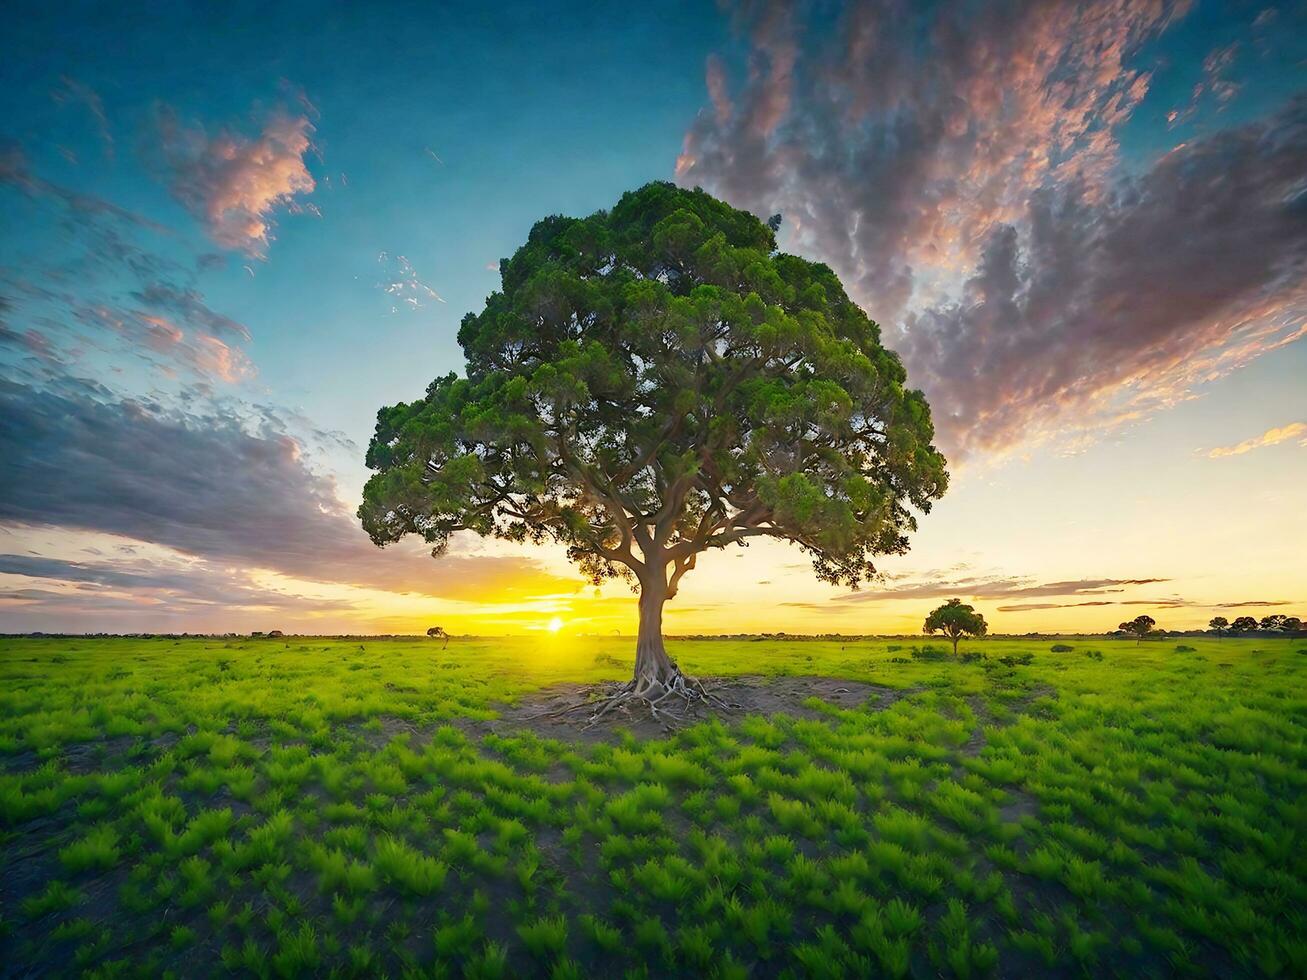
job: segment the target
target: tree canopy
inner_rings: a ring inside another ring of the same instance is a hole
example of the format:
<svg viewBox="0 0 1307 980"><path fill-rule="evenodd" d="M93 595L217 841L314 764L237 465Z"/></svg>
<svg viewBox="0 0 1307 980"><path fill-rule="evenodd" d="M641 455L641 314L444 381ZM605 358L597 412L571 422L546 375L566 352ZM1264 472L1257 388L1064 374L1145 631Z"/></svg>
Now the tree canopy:
<svg viewBox="0 0 1307 980"><path fill-rule="evenodd" d="M819 579L855 587L874 573L874 556L905 552L917 519L947 488L945 460L934 447L930 411L922 393L909 389L900 359L881 345L880 330L849 297L830 267L777 251L774 228L704 192L656 182L624 195L615 207L581 219L553 216L536 223L524 245L500 266L502 284L481 311L464 317L458 337L467 359L466 374L436 377L422 398L381 409L366 461L373 470L358 514L373 541L382 546L414 533L440 555L459 530L517 541L560 541L588 579L634 578L642 591L640 643L661 654L661 607L702 552L764 536L794 542L808 554Z"/></svg>
<svg viewBox="0 0 1307 980"><path fill-rule="evenodd" d="M954 598L934 610L926 617L923 628L925 633L930 634L941 632L952 640L954 654L956 655L959 640L963 635L984 636L987 632L987 625L983 616L970 605L962 603L960 599Z"/></svg>
<svg viewBox="0 0 1307 980"><path fill-rule="evenodd" d="M1136 636L1137 642L1155 630L1157 622L1150 616L1143 614L1130 621L1121 623L1118 629Z"/></svg>

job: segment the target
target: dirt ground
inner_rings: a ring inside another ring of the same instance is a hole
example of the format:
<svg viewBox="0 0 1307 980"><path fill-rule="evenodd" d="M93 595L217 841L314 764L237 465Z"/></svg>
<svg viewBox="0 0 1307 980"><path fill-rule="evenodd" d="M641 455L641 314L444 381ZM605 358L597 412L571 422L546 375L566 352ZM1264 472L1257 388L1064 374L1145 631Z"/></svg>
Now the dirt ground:
<svg viewBox="0 0 1307 980"><path fill-rule="evenodd" d="M480 724L484 731L507 735L527 729L542 737L587 742L613 740L618 730L625 729L639 738L663 738L683 727L715 717L728 721L754 714L769 716L780 714L806 718L821 718L821 712L802 703L813 696L841 709L857 709L870 701L877 710L882 710L912 691L830 677L745 675L719 678L700 678L708 689L734 707L727 711L697 703L676 705L654 717L643 704L626 706L611 711L593 727L588 725L592 709L587 706L618 690L620 683L554 685L519 699L511 704L496 704L500 718Z"/></svg>

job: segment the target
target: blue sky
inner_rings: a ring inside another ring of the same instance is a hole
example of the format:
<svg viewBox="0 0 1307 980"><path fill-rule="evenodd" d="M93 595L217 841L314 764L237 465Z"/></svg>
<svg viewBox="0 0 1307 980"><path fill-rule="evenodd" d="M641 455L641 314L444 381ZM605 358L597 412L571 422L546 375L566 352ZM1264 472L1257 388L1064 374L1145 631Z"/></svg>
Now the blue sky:
<svg viewBox="0 0 1307 980"><path fill-rule="evenodd" d="M684 629L847 629L912 629L937 593L969 595L1008 629L1088 628L1120 612L1076 605L1077 595L1103 592L1183 626L1234 603L1307 604L1307 566L1287 542L1307 535L1294 491L1307 475L1307 351L1304 326L1307 26L1301 5L1225 3L1052 4L704 4L237 6L114 10L102 5L14 9L0 50L0 361L8 413L0 485L0 629L255 628L272 621L304 629L408 629L437 616L466 632L517 631L561 615L579 631L625 625L635 612L622 590L583 592L559 554L471 541L439 568L416 549L372 554L350 516L366 473L361 457L378 407L419 394L433 376L461 369L457 322L498 286L496 268L544 214L589 214L653 178L701 185L758 214L783 213L783 247L830 263L904 356L912 382L926 389L955 472L953 490L881 587L852 600L816 583L785 548L752 552L759 586L742 589L721 555L683 588ZM997 609L1012 594L1051 595L1049 583L1070 583L1045 609ZM227 453L238 469L267 464L261 477L204 468ZM188 512L176 499L212 493L212 505ZM292 499L316 500L309 517L293 513ZM1190 547L1197 527L1212 535L1208 548Z"/></svg>

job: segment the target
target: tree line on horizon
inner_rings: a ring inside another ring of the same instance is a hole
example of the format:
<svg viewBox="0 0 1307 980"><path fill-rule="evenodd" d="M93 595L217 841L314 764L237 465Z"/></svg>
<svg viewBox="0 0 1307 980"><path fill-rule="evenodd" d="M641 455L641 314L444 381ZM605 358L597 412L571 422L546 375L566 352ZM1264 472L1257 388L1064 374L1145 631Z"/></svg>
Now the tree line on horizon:
<svg viewBox="0 0 1307 980"><path fill-rule="evenodd" d="M933 610L924 620L923 631L926 635L941 633L951 640L955 656L959 641L963 636L982 637L988 634L988 625L983 616L970 605L962 603L960 599L954 598ZM1304 630L1301 617L1280 614L1271 614L1258 620L1251 616L1239 616L1232 622L1221 616L1213 617L1207 625L1220 636L1228 632L1238 634L1256 631L1287 634L1296 634ZM1130 634L1139 641L1149 636L1167 632L1159 628L1156 620L1147 614L1142 614L1129 621L1120 623L1115 632Z"/></svg>
<svg viewBox="0 0 1307 980"><path fill-rule="evenodd" d="M1213 617L1207 626L1219 635L1227 633L1237 634L1255 631L1291 633L1300 632L1305 628L1301 617L1282 614L1274 614L1263 617L1260 622L1253 616L1241 616L1231 621L1222 616Z"/></svg>

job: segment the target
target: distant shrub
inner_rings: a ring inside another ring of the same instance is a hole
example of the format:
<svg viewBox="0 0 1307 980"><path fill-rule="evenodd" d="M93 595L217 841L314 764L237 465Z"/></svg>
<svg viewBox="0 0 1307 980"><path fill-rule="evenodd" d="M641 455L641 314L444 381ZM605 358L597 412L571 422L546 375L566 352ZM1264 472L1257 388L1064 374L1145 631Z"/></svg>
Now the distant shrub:
<svg viewBox="0 0 1307 980"><path fill-rule="evenodd" d="M986 659L986 655L982 652L976 651L969 651L959 654L959 660L964 663L977 662Z"/></svg>
<svg viewBox="0 0 1307 980"><path fill-rule="evenodd" d="M1070 645L1058 643L1051 646L1051 652L1058 653L1066 653L1073 652L1074 648Z"/></svg>
<svg viewBox="0 0 1307 980"><path fill-rule="evenodd" d="M903 649L901 645L888 645L886 648L887 652L893 653L899 651Z"/></svg>
<svg viewBox="0 0 1307 980"><path fill-rule="evenodd" d="M1186 645L1181 644L1176 646L1175 651L1179 653L1183 653L1196 652L1196 648Z"/></svg>
<svg viewBox="0 0 1307 980"><path fill-rule="evenodd" d="M951 659L947 650L931 645L926 645L922 647L913 646L910 651L912 659L920 661L941 661Z"/></svg>
<svg viewBox="0 0 1307 980"><path fill-rule="evenodd" d="M999 658L999 662L1009 667L1030 665L1033 661L1033 654L1029 652L1017 655L1010 655Z"/></svg>
<svg viewBox="0 0 1307 980"><path fill-rule="evenodd" d="M891 663L902 664L907 664L911 662L908 658L900 657L893 657L889 659ZM1307 651L1298 651L1301 653L1307 653Z"/></svg>
<svg viewBox="0 0 1307 980"><path fill-rule="evenodd" d="M1097 650L1089 650L1085 652L1085 656L1092 660L1098 661L1102 661L1103 657L1102 653Z"/></svg>

